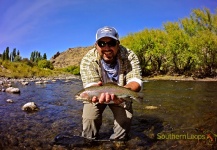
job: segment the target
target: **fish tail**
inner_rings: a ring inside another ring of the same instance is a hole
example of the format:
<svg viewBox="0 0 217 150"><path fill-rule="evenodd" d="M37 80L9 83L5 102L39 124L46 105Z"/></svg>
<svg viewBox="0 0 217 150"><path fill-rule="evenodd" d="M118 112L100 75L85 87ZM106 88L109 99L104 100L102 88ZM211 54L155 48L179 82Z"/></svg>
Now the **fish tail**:
<svg viewBox="0 0 217 150"><path fill-rule="evenodd" d="M142 103L143 101L143 97L138 97L140 96L136 97L129 97L131 98L139 103Z"/></svg>
<svg viewBox="0 0 217 150"><path fill-rule="evenodd" d="M135 100L140 103L144 102L143 101L143 97L137 97Z"/></svg>
<svg viewBox="0 0 217 150"><path fill-rule="evenodd" d="M137 97L136 100L137 102L142 103L143 101L144 93L140 92L139 92Z"/></svg>

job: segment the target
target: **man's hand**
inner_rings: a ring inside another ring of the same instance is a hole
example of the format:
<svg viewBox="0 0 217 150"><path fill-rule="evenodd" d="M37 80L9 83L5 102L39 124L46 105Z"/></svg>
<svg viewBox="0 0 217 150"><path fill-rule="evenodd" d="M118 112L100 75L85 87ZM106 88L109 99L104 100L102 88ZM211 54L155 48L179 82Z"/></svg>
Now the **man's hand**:
<svg viewBox="0 0 217 150"><path fill-rule="evenodd" d="M141 88L140 86L137 82L134 81L130 82L124 86L124 87L136 92L138 92L142 89Z"/></svg>
<svg viewBox="0 0 217 150"><path fill-rule="evenodd" d="M108 102L112 101L116 104L119 104L123 102L125 100L117 98L114 94L110 94L106 92L107 93L101 93L100 97L98 99L95 95L92 99L92 102L96 103L97 102L102 103L100 104L106 103L110 103ZM95 85L98 86L102 86L102 82L100 81Z"/></svg>

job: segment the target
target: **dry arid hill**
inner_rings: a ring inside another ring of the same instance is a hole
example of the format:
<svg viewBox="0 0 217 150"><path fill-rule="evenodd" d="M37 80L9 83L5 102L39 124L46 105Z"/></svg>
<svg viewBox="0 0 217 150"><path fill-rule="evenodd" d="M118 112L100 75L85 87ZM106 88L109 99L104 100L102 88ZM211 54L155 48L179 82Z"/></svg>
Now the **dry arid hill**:
<svg viewBox="0 0 217 150"><path fill-rule="evenodd" d="M82 58L89 50L93 48L93 46L88 46L90 47L82 47L70 48L67 50L61 53L57 52L50 60L53 64L55 68L64 68L70 66L79 66L80 64L80 62Z"/></svg>

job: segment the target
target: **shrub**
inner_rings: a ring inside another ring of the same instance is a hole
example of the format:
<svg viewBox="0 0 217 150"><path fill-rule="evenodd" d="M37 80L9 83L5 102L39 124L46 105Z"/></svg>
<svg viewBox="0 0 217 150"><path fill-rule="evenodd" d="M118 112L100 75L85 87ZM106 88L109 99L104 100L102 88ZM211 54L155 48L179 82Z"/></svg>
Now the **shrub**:
<svg viewBox="0 0 217 150"><path fill-rule="evenodd" d="M80 73L80 67L78 66L67 66L69 67L62 69L66 72L67 72L71 73L75 75L79 75Z"/></svg>
<svg viewBox="0 0 217 150"><path fill-rule="evenodd" d="M53 69L54 68L51 62L47 60L43 59L44 60L39 60L38 63L38 67L40 68L44 68Z"/></svg>

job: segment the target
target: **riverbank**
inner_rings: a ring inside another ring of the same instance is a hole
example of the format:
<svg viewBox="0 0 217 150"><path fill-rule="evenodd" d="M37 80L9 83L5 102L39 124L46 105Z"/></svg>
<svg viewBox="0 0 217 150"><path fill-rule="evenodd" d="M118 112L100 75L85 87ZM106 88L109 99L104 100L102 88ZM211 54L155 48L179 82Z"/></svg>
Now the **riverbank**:
<svg viewBox="0 0 217 150"><path fill-rule="evenodd" d="M211 78L197 78L182 76L176 76L162 75L158 75L160 76L144 77L143 78L144 81L151 80L170 80L187 81L217 81L217 77ZM64 73L66 74L60 74L56 76L42 77L25 78L13 79L15 78L5 77L0 77L0 81L26 81L43 80L60 79L71 79L73 78L80 79L80 76L79 75L75 75Z"/></svg>
<svg viewBox="0 0 217 150"><path fill-rule="evenodd" d="M217 81L217 77L211 78L206 77L208 78L204 78L200 79L202 78L197 78L182 76L173 76L164 75L160 76L148 77L143 77L143 80L172 80L187 81Z"/></svg>

